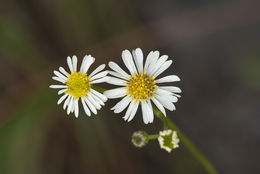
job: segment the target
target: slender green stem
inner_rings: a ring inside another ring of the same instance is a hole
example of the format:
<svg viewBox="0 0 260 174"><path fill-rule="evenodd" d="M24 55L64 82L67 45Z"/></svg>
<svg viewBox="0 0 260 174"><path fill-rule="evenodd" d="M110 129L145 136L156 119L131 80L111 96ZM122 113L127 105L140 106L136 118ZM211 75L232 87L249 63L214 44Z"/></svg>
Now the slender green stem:
<svg viewBox="0 0 260 174"><path fill-rule="evenodd" d="M197 160L202 164L206 171L210 174L218 174L218 173L214 167L210 162L195 146L182 132L171 120L163 115L157 108L153 107L154 112L157 116L159 118L163 121L164 125L164 129L166 129L170 128L176 131L183 144L185 145ZM100 92L104 92L106 89L100 87L94 86L92 86L92 88ZM148 138L150 139L154 139L158 138L159 135L149 135Z"/></svg>
<svg viewBox="0 0 260 174"><path fill-rule="evenodd" d="M169 129L169 127L168 123L166 119L162 120L163 122L163 129L165 130Z"/></svg>
<svg viewBox="0 0 260 174"><path fill-rule="evenodd" d="M153 135L148 135L148 138L149 140L156 139L160 136L157 134L151 134Z"/></svg>
<svg viewBox="0 0 260 174"><path fill-rule="evenodd" d="M183 133L171 120L163 115L158 109L154 107L153 109L158 118L160 118L163 122L163 123L167 122L167 125L172 129L176 131L178 135L181 140L181 141L189 150L198 161L202 164L206 171L210 174L216 174L218 173L214 167L206 157L200 152L198 148L195 147L195 146Z"/></svg>

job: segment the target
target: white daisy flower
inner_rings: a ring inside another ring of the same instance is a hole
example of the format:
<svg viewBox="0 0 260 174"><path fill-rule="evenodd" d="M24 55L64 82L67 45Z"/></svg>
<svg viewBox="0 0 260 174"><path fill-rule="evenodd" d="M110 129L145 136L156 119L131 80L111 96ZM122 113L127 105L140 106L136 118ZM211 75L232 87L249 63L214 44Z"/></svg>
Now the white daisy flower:
<svg viewBox="0 0 260 174"><path fill-rule="evenodd" d="M160 83L180 81L179 77L175 75L171 75L161 78L157 79L157 77L167 69L172 64L172 60L167 60L169 56L165 55L159 56L159 51L151 51L148 55L144 65L143 64L143 54L141 49L138 48L131 53L129 50L124 50L122 53L122 58L125 65L129 69L130 74L127 73L122 69L114 62L109 62L109 66L113 71L108 72L115 77L109 77L108 83L116 85L121 86L121 87L110 90L105 91L104 95L105 95L109 98L119 98L123 97L123 99L115 105L112 109L116 113L120 113L129 105L125 115L123 118L128 121L131 121L135 115L138 109L139 104L141 104L143 119L145 124L153 122L154 116L152 108L152 101L158 109L166 116L166 112L164 108L172 111L176 109L173 103L177 102L180 95L176 94L181 92L180 88L172 86L159 86Z"/></svg>
<svg viewBox="0 0 260 174"><path fill-rule="evenodd" d="M59 67L59 71L54 71L55 76L51 78L62 83L62 85L51 85L50 88L55 88L60 89L57 94L64 94L60 98L57 103L59 104L65 101L63 105L64 111L67 107L67 114L74 113L77 118L79 114L79 108L78 103L80 99L86 114L90 116L92 111L96 115L98 110L102 107L107 100L107 97L93 89L91 87L92 84L101 83L106 81L108 72L106 71L101 71L105 68L105 64L98 66L93 72L88 75L87 72L89 68L94 62L95 58L90 55L86 55L83 60L79 71L77 71L77 63L78 61L76 56L72 56L72 60L69 56L67 59L68 66L70 70L69 74L63 67Z"/></svg>
<svg viewBox="0 0 260 174"><path fill-rule="evenodd" d="M170 129L168 130L164 130L159 132L159 135L158 140L161 148L167 150L165 151L171 152L173 148L174 149L179 147L178 143L180 142L180 141L177 135L176 131L174 131Z"/></svg>

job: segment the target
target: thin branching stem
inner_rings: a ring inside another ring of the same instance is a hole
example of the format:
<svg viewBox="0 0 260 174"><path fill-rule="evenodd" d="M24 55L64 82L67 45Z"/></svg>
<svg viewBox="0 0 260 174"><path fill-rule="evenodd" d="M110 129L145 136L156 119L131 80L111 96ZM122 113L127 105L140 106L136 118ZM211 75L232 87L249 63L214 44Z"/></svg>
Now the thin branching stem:
<svg viewBox="0 0 260 174"><path fill-rule="evenodd" d="M150 134L152 135L148 135L148 138L149 140L156 139L160 136L157 134Z"/></svg>

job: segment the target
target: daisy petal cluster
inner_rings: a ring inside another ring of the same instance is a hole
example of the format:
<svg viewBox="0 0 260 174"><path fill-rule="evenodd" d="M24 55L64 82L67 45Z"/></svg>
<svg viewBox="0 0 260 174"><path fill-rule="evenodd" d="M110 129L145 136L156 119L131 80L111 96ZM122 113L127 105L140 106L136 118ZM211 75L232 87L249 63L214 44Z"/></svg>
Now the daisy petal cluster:
<svg viewBox="0 0 260 174"><path fill-rule="evenodd" d="M95 58L90 55L86 55L83 59L82 63L79 70L77 72L77 66L78 60L76 56L70 57L67 58L67 62L69 69L70 73L66 71L63 67L59 67L59 71L54 71L54 75L53 80L63 83L60 85L51 85L50 88L55 88L60 89L58 92L59 95L64 94L60 98L57 103L60 104L64 101L63 108L64 110L67 109L67 114L74 113L77 118L79 114L79 100L80 100L87 115L90 116L91 112L97 115L97 111L102 107L107 100L107 97L104 95L91 88L91 85L99 83L106 82L108 71L102 71L105 67L105 63L99 66L91 73L87 75L88 70L95 60Z"/></svg>
<svg viewBox="0 0 260 174"><path fill-rule="evenodd" d="M177 135L176 131L174 131L170 129L168 130L164 130L159 132L159 135L158 140L161 148L166 150L166 151L170 152L174 149L179 147L178 143L179 143L180 140L179 139Z"/></svg>
<svg viewBox="0 0 260 174"><path fill-rule="evenodd" d="M124 50L122 53L122 57L123 61L129 72L130 73L125 72L119 65L111 61L108 65L113 70L108 72L113 76L106 82L115 85L120 86L120 87L113 89L105 91L104 95L111 99L118 98L122 98L112 109L115 113L119 113L128 108L123 118L128 121L131 121L134 117L138 109L139 105L141 105L143 120L145 124L152 123L154 119L154 115L152 107L152 103L166 116L165 108L171 111L175 110L174 102L175 103L179 100L177 98L181 96L176 93L181 93L180 88L173 86L161 86L162 83L180 81L179 77L175 75L170 75L160 78L158 78L165 70L169 68L172 63L172 60L168 60L168 56L164 55L160 56L159 51L151 51L148 55L144 63L144 58L142 50L138 48L132 51L132 55L129 50Z"/></svg>

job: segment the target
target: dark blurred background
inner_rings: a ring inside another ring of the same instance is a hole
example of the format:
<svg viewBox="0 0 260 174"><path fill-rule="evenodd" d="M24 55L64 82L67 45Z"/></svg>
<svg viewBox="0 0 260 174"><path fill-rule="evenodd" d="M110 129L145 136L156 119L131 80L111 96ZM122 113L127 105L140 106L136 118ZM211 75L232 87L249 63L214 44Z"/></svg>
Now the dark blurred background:
<svg viewBox="0 0 260 174"><path fill-rule="evenodd" d="M51 80L53 70L61 66L67 67L65 57L75 55L81 59L86 54L91 54L97 58L92 70L100 64L113 60L122 65L121 52L124 49L142 48L146 56L150 50L158 50L163 54L168 54L174 63L167 73L179 75L182 81L174 84L183 90L182 97L177 104L177 111L168 112L168 117L172 119L209 159L220 173L233 174L260 173L259 157L260 133L259 129L260 117L260 7L260 0L222 0L218 1L166 0L155 1L147 0L54 0L1 0L0 11L0 164L0 174L83 174L88 173L99 174L108 173L119 174L188 173L201 174L205 172L200 164L183 145L170 154L159 148L158 141L152 141L144 149L137 149L130 142L132 132L140 129L152 133L157 133L163 125L157 118L153 124L145 125L139 112L131 123L127 123L121 118L123 114L113 115L109 108L119 100L111 100L96 116L86 117L81 106L81 114L77 120L73 115L67 116L61 106L56 105L58 98L57 91L47 87L51 84L57 83Z"/></svg>

